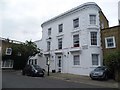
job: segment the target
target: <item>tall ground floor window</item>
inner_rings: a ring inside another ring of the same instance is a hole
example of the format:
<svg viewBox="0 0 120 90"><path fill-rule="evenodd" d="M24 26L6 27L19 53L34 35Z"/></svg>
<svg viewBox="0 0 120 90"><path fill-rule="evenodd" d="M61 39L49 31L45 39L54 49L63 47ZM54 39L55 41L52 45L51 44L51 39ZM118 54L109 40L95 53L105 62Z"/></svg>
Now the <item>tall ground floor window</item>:
<svg viewBox="0 0 120 90"><path fill-rule="evenodd" d="M13 60L5 60L1 62L2 66L2 68L13 68Z"/></svg>
<svg viewBox="0 0 120 90"><path fill-rule="evenodd" d="M37 65L37 59L30 59L28 62L28 64L33 65Z"/></svg>
<svg viewBox="0 0 120 90"><path fill-rule="evenodd" d="M80 65L80 56L78 55L73 55L73 65Z"/></svg>
<svg viewBox="0 0 120 90"><path fill-rule="evenodd" d="M92 65L99 65L99 54L92 54Z"/></svg>

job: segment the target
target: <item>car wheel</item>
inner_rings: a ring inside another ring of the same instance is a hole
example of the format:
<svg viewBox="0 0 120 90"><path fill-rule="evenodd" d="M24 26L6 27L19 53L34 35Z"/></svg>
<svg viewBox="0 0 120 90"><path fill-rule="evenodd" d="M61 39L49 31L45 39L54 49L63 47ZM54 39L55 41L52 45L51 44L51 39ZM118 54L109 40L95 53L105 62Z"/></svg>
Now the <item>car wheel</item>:
<svg viewBox="0 0 120 90"><path fill-rule="evenodd" d="M107 74L104 73L104 78L102 79L107 80L108 80L108 78Z"/></svg>
<svg viewBox="0 0 120 90"><path fill-rule="evenodd" d="M108 76L106 74L105 76L105 80L108 80Z"/></svg>
<svg viewBox="0 0 120 90"><path fill-rule="evenodd" d="M22 71L22 75L25 75L25 73L26 72Z"/></svg>

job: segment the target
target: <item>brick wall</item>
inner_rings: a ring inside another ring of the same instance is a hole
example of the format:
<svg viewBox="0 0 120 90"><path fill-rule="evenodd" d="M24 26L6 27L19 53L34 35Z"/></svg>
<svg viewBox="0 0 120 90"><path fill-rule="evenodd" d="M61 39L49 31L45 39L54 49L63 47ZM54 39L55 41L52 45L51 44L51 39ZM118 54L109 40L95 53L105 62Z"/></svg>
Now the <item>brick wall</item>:
<svg viewBox="0 0 120 90"><path fill-rule="evenodd" d="M101 30L101 38L102 42L101 40L102 44L103 52L103 56L105 56L105 55L110 53L111 52L118 51L119 50L120 52L120 26L116 26L112 27L104 29ZM105 37L110 37L113 36L115 37L116 47L117 48L106 48L105 43Z"/></svg>

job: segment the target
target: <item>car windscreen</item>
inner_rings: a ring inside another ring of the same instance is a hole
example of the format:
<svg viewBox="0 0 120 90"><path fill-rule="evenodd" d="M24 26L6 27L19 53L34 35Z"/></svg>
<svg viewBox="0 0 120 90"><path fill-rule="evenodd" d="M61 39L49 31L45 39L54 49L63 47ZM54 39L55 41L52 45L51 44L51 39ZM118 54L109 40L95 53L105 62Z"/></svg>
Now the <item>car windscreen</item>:
<svg viewBox="0 0 120 90"><path fill-rule="evenodd" d="M98 67L93 71L98 71L105 70L105 67Z"/></svg>
<svg viewBox="0 0 120 90"><path fill-rule="evenodd" d="M40 66L36 65L33 65L33 67L37 70L41 70Z"/></svg>

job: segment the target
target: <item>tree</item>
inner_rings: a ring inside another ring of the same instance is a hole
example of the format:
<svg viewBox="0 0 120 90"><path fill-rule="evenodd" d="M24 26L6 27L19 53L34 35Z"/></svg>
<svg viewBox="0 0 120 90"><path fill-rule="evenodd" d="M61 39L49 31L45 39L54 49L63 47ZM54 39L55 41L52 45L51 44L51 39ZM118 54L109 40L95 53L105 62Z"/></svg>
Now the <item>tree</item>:
<svg viewBox="0 0 120 90"><path fill-rule="evenodd" d="M37 54L38 53L40 53L40 49L36 47L38 46L33 42L30 40L31 41L26 41L26 45L25 43L27 50L28 56L33 56Z"/></svg>
<svg viewBox="0 0 120 90"><path fill-rule="evenodd" d="M113 52L107 55L106 54L105 61L106 62L104 62L106 66L108 66L111 72L114 73L115 79L118 81L120 81L120 51L116 51L118 52Z"/></svg>
<svg viewBox="0 0 120 90"><path fill-rule="evenodd" d="M12 55L8 57L7 55L3 55L2 57L4 58L8 58L14 60L14 63L13 68L16 69L23 69L25 65L26 65L28 60L30 56L33 56L37 54L38 53L40 53L40 49L36 47L38 46L33 42L30 40L31 41L26 41L26 43L22 44L18 44L12 43L11 45L12 51Z"/></svg>

